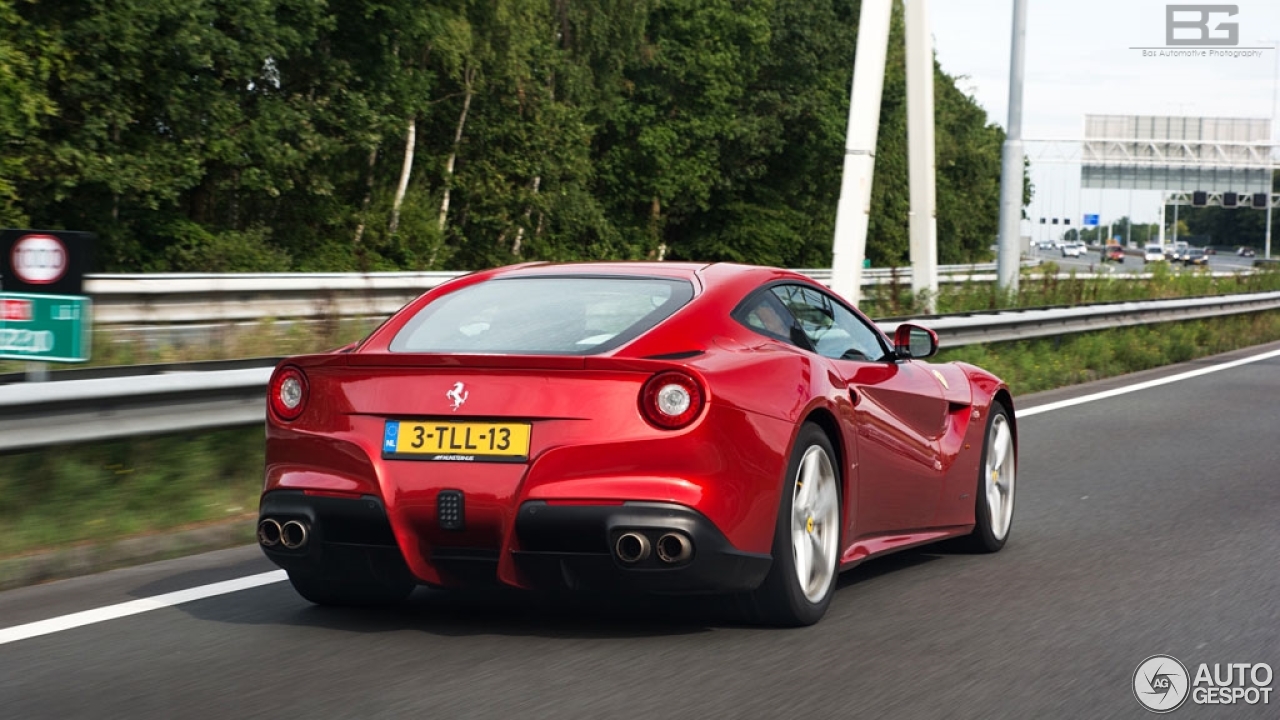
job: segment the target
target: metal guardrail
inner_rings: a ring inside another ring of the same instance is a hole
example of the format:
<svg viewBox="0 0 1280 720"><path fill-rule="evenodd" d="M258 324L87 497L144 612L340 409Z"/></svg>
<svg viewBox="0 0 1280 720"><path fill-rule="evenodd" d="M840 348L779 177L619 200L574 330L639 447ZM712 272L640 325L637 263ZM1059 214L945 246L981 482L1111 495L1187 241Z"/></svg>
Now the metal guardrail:
<svg viewBox="0 0 1280 720"><path fill-rule="evenodd" d="M466 272L387 272L362 274L348 273L191 274L87 275L84 292L94 298L93 320L96 326L144 326L180 324L249 322L285 318L295 319L387 317L424 292ZM940 282L994 281L996 268L994 263L939 266ZM875 268L863 270L864 285L910 283L910 268ZM829 282L831 269L800 269L801 273L821 282ZM1028 260L1026 266L1038 265L1040 260Z"/></svg>
<svg viewBox="0 0 1280 720"><path fill-rule="evenodd" d="M262 423L265 417L265 388L273 369L264 366L226 370L176 372L128 377L108 377L0 386L0 451L131 436L217 428ZM1280 309L1280 291L1254 294L1110 304L910 318L937 331L945 346L1026 339L1150 323L1203 318ZM888 333L907 319L900 318L879 323Z"/></svg>
<svg viewBox="0 0 1280 720"><path fill-rule="evenodd" d="M93 322L100 330L169 326L169 332L212 330L217 326L287 318L294 321L387 317L424 292L465 273L459 272L389 272L385 273L253 274L193 274L87 275L84 291L94 299ZM939 266L939 283L995 282L995 263ZM863 271L863 286L911 284L910 268L869 268ZM1151 276L1143 273L1075 273L1076 278L1143 279ZM824 284L830 283L830 268L796 270ZM1226 277L1254 271L1248 267L1230 271L1214 271L1211 276ZM1023 267L1034 267L1044 262L1040 259L1024 260Z"/></svg>
<svg viewBox="0 0 1280 720"><path fill-rule="evenodd" d="M1084 305L1060 308L1037 308L986 313L968 313L940 316L911 318L910 322L916 322L936 330L943 348L973 344L1021 340L1163 322L1191 320L1280 309L1280 291L1206 297ZM889 333L905 319L878 323Z"/></svg>
<svg viewBox="0 0 1280 720"><path fill-rule="evenodd" d="M389 273L199 275L195 274L123 275L88 275L85 281L85 292L94 298L94 323L99 326L148 325L184 323L226 323L282 318L370 317L390 315L424 292L464 273L458 272L395 272Z"/></svg>
<svg viewBox="0 0 1280 720"><path fill-rule="evenodd" d="M135 377L153 375L169 375L179 373L198 373L267 367L273 367L283 358L276 356L223 360L215 360L180 362L168 362L144 364L70 367L57 370L44 376L41 382L62 382L80 380ZM26 372L0 373L0 386L31 381L31 375Z"/></svg>
<svg viewBox="0 0 1280 720"><path fill-rule="evenodd" d="M263 422L265 418L265 388L273 368L261 368L20 384L0 387L0 451L134 436L237 426Z"/></svg>

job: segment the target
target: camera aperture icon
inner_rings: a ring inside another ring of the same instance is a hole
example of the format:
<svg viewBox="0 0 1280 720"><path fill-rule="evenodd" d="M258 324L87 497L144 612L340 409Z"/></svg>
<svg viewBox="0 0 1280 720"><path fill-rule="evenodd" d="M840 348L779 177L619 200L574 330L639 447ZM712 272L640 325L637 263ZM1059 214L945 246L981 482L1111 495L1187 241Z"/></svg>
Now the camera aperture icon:
<svg viewBox="0 0 1280 720"><path fill-rule="evenodd" d="M1133 690L1135 697L1144 708L1154 713L1166 713L1175 710L1185 702L1189 694L1190 677L1185 667L1178 659L1168 655L1154 655L1144 660L1136 669L1133 678Z"/></svg>

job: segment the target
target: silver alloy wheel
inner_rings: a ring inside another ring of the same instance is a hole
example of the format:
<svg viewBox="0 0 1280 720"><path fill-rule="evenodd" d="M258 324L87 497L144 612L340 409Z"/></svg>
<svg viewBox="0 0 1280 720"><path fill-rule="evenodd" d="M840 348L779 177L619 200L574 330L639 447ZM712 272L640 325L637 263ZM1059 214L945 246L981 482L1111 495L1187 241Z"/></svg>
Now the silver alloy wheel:
<svg viewBox="0 0 1280 720"><path fill-rule="evenodd" d="M835 474L828 453L821 447L815 445L808 448L800 463L793 492L791 525L794 565L799 586L807 599L814 603L820 602L828 591L836 566L839 536L839 504Z"/></svg>
<svg viewBox="0 0 1280 720"><path fill-rule="evenodd" d="M1013 446L1013 436L1007 418L1004 414L997 414L993 419L989 432L984 484L992 536L997 540L1004 540L1010 528L1014 504L1015 477L1016 461Z"/></svg>

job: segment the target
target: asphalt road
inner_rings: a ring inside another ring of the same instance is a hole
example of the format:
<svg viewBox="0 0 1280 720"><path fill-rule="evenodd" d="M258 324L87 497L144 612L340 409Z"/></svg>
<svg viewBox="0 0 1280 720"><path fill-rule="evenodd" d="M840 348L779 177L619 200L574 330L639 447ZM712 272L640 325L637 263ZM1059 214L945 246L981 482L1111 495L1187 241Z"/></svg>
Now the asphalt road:
<svg viewBox="0 0 1280 720"><path fill-rule="evenodd" d="M312 608L281 582L0 645L0 717L9 718L699 718L1149 718L1131 693L1134 670L1150 654L1173 654L1193 672L1203 663L1280 662L1280 357L1141 390L1022 417L1017 506L1011 543L997 556L973 556L942 550L911 551L863 565L844 576L827 618L812 629L780 630L742 626L712 603L636 601L625 607L533 601L520 595L457 596L420 590L403 609L377 613ZM254 548L241 548L0 594L0 628L273 570ZM1021 409L1212 365L1219 359L1017 400ZM1182 706L1174 718L1280 718L1280 697L1266 706Z"/></svg>
<svg viewBox="0 0 1280 720"><path fill-rule="evenodd" d="M1074 272L1142 273L1151 271L1154 267L1144 263L1141 255L1127 255L1123 263L1112 262L1102 263L1099 250L1095 247L1090 247L1080 257L1063 257L1059 249L1036 248L1031 251L1031 257L1056 262L1064 273ZM1210 270L1216 272L1236 272L1252 268L1254 259L1236 256L1233 251L1208 256ZM1197 271L1200 267L1188 267L1180 263L1174 263L1170 266L1173 272Z"/></svg>

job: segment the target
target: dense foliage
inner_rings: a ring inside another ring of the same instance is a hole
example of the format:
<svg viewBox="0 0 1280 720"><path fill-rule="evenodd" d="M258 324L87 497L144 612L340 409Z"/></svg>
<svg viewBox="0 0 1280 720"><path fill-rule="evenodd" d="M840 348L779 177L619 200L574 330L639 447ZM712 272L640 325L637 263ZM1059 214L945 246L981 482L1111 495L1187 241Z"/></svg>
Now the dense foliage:
<svg viewBox="0 0 1280 720"><path fill-rule="evenodd" d="M1191 234L1203 236L1203 244L1231 246L1251 246L1257 249L1260 257L1265 242L1267 212L1244 205L1234 208L1202 207L1180 207L1180 223L1185 223ZM1272 246L1273 254L1280 246L1280 214L1272 209ZM1274 174L1272 192L1280 194L1280 174ZM1250 196L1244 196L1242 203L1248 203ZM1167 212L1173 212L1171 207Z"/></svg>
<svg viewBox="0 0 1280 720"><path fill-rule="evenodd" d="M464 269L535 259L651 258L749 261L797 267L829 263L858 18L857 0L210 0L0 0L0 225L91 230L103 238L97 266L104 271L186 271ZM984 258L996 232L1002 131L936 67L939 260L944 263ZM906 119L902 18L894 19L881 119L868 255L879 266L907 260Z"/></svg>

